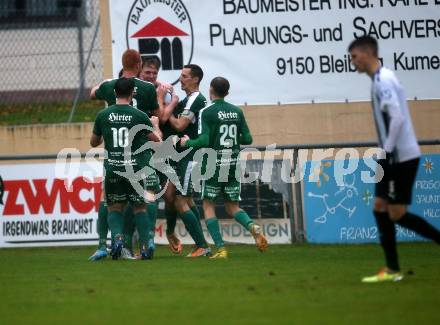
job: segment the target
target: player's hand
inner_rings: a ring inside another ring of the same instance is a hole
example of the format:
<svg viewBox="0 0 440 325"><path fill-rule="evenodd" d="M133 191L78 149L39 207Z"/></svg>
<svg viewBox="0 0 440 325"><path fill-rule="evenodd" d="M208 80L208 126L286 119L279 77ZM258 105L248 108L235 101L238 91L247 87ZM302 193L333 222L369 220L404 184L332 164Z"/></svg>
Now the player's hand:
<svg viewBox="0 0 440 325"><path fill-rule="evenodd" d="M159 118L157 116L154 116L150 117L150 120L152 124L155 128L159 128Z"/></svg>
<svg viewBox="0 0 440 325"><path fill-rule="evenodd" d="M166 90L167 91L171 93L175 92L174 91L173 86L170 84L165 82L161 82L161 86L163 86Z"/></svg>
<svg viewBox="0 0 440 325"><path fill-rule="evenodd" d="M165 95L167 92L167 90L162 84L156 89L157 93L157 98L162 101L164 101Z"/></svg>
<svg viewBox="0 0 440 325"><path fill-rule="evenodd" d="M188 140L190 140L189 136L188 135L184 135L180 140L180 143L182 147L185 147Z"/></svg>
<svg viewBox="0 0 440 325"><path fill-rule="evenodd" d="M179 101L179 97L174 93L172 93L172 98L171 102L174 104L177 104Z"/></svg>

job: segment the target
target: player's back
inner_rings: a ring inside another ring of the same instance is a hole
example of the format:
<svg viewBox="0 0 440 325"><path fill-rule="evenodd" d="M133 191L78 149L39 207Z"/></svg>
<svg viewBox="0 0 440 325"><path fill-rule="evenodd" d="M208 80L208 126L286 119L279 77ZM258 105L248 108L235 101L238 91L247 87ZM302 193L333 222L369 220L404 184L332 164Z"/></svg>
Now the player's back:
<svg viewBox="0 0 440 325"><path fill-rule="evenodd" d="M131 104L133 107L138 109L145 113L149 116L152 116L154 111L159 107L157 100L157 95L156 90L153 84L149 82L136 78L133 78L135 85L132 103ZM103 82L97 90L96 93L96 98L106 101L109 106L116 104L116 98L115 94L114 89L117 79L110 79Z"/></svg>
<svg viewBox="0 0 440 325"><path fill-rule="evenodd" d="M200 124L200 128L207 126L209 130L209 147L218 151L227 150L231 150L236 153L239 153L241 142L241 135L249 132L242 110L238 107L220 99L214 101L211 105L203 109L200 116L203 122ZM199 130L200 134L204 130Z"/></svg>
<svg viewBox="0 0 440 325"><path fill-rule="evenodd" d="M127 165L133 166L135 171L142 168L147 165L151 154L149 150L144 150L134 155L132 155L148 141L147 135L152 131L152 125L147 115L129 105L113 105L99 112L96 119L94 133L103 136L105 149L107 154L104 164L107 172L120 171L124 171ZM130 152L130 158L126 155Z"/></svg>

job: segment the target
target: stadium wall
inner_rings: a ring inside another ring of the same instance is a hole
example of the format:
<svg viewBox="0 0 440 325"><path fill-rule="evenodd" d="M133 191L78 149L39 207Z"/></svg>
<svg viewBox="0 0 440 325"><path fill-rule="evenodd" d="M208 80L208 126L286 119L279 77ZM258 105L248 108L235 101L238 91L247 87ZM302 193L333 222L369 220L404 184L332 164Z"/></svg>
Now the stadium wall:
<svg viewBox="0 0 440 325"><path fill-rule="evenodd" d="M254 137L254 145L283 144L295 144L374 141L376 139L370 105L367 101L357 103L325 104L262 106L249 106L243 107L249 126ZM0 155L30 154L53 153L68 147L74 147L81 151L86 151L90 148L89 141L94 123L73 123L67 124L32 125L27 126L5 127L0 128ZM435 139L439 138L438 127L440 123L440 101L410 101L410 107L418 139ZM440 148L436 147L428 147L428 152L439 152Z"/></svg>

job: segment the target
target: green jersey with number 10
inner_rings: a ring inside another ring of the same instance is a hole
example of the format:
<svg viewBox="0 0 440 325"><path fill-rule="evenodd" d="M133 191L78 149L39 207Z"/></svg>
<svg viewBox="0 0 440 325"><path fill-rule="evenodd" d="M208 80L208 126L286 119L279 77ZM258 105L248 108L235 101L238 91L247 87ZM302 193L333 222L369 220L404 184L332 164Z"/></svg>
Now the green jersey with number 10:
<svg viewBox="0 0 440 325"><path fill-rule="evenodd" d="M147 149L135 154L142 146L148 142L148 135L153 129L151 122L146 114L128 105L113 105L99 112L96 118L94 126L93 133L104 138L105 149L107 154L104 161L104 167L107 173L111 173L115 171L123 172L129 164L132 166L135 172L147 166L151 157L151 151ZM138 126L138 130L132 128ZM130 157L125 154L131 153ZM135 130L138 133L134 134Z"/></svg>

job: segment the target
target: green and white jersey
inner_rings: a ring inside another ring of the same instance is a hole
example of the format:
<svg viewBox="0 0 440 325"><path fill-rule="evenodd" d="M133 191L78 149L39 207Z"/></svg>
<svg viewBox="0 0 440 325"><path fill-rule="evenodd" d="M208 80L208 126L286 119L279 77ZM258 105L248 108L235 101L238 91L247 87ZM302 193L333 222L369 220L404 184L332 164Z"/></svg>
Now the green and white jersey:
<svg viewBox="0 0 440 325"><path fill-rule="evenodd" d="M224 164L235 164L239 156L241 144L249 144L253 141L242 110L238 107L227 102L222 99L214 100L212 104L201 110L199 119L198 132L199 137L206 139L210 143L206 146L217 151L218 156L217 165ZM227 161L222 162L220 157L231 156Z"/></svg>
<svg viewBox="0 0 440 325"><path fill-rule="evenodd" d="M177 117L181 117L188 118L191 122L186 129L178 134L180 137L186 134L192 139L196 139L198 135L198 131L199 112L206 106L207 102L205 97L199 92L194 92L178 103L178 104L174 111L174 115Z"/></svg>
<svg viewBox="0 0 440 325"><path fill-rule="evenodd" d="M135 83L134 94L133 99L131 105L145 113L151 117L154 113L159 107L157 99L157 95L156 90L153 84L149 82L136 78L133 78ZM116 104L116 98L114 90L115 84L118 79L111 79L103 82L97 90L96 93L96 98L98 99L105 100L109 106Z"/></svg>
<svg viewBox="0 0 440 325"><path fill-rule="evenodd" d="M104 165L107 175L115 171L123 172L128 165L132 165L135 172L148 165L151 155L151 150L144 150L134 155L132 154L148 142L148 134L152 131L153 127L147 114L135 109L129 105L113 105L100 111L96 118L93 131L97 136L102 136L104 140L104 146L107 154L104 161ZM133 126L145 125L149 128L138 131L130 144L130 137ZM131 157L124 156L124 151L131 145Z"/></svg>

